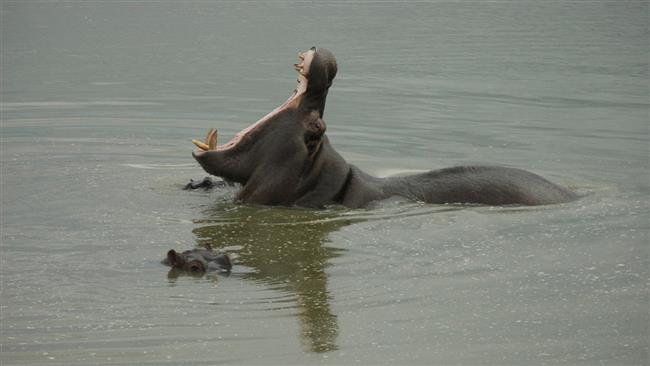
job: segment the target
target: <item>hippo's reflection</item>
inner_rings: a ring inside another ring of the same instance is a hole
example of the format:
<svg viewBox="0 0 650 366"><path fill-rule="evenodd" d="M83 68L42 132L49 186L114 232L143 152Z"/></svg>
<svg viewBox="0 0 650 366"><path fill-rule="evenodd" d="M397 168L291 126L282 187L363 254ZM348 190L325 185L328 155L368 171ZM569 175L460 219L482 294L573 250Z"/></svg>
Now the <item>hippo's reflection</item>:
<svg viewBox="0 0 650 366"><path fill-rule="evenodd" d="M324 352L336 349L336 338L338 334L337 317L331 311L329 301L331 297L327 288L327 277L326 270L330 259L341 255L343 250L334 248L327 245L329 234L352 222L341 217L341 212L334 210L315 211L298 209L221 205L203 213L205 218L195 221L202 226L193 230L200 246L210 245L216 249L236 245L241 247L238 253L237 263L252 268L251 273L245 273L244 278L268 284L296 295L300 321L302 338L310 351L317 352Z"/></svg>

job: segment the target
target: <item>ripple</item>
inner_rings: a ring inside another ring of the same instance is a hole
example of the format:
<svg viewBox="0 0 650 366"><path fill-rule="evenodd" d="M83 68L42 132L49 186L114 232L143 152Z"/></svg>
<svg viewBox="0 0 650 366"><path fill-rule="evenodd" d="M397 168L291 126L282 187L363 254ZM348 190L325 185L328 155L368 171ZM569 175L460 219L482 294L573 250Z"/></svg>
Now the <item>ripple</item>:
<svg viewBox="0 0 650 366"><path fill-rule="evenodd" d="M136 101L114 100L106 100L104 101L72 102L66 101L53 101L31 102L16 102L0 103L0 111L32 110L33 109L62 108L85 108L99 106L146 106L161 105L161 103L153 102Z"/></svg>
<svg viewBox="0 0 650 366"><path fill-rule="evenodd" d="M192 163L174 164L162 164L132 163L122 164L124 166L137 169L154 170L172 170L180 168L193 168L196 164Z"/></svg>

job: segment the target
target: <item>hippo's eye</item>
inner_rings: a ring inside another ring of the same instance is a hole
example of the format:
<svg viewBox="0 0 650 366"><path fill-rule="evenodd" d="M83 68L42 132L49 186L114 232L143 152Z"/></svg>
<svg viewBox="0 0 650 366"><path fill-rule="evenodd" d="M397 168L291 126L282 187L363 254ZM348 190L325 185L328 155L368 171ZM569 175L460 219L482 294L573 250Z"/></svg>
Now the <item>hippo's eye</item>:
<svg viewBox="0 0 650 366"><path fill-rule="evenodd" d="M198 260L194 260L186 264L186 270L187 270L194 273L200 273L205 272L205 268L202 262Z"/></svg>

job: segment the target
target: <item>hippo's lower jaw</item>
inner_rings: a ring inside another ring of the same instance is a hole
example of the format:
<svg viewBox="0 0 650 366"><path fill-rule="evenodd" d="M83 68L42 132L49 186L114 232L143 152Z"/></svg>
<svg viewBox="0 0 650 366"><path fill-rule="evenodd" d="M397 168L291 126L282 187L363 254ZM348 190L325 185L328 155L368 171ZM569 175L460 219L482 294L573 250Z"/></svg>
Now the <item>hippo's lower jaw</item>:
<svg viewBox="0 0 650 366"><path fill-rule="evenodd" d="M238 134L227 144L219 146L217 142L217 131L211 128L204 141L192 140L198 148L192 155L208 173L243 185L237 197L240 201L252 204L319 207L329 204L341 204L353 208L363 206L372 201L384 199L396 195L431 203L470 203L496 205L516 204L536 205L566 202L576 198L575 194L532 173L518 169L499 167L454 167L406 177L380 179L373 177L350 165L332 148L325 133L326 127L323 116L327 93L337 71L336 60L330 52L322 48L314 48L299 54L300 62L294 65L299 74L297 87L287 101L255 123Z"/></svg>

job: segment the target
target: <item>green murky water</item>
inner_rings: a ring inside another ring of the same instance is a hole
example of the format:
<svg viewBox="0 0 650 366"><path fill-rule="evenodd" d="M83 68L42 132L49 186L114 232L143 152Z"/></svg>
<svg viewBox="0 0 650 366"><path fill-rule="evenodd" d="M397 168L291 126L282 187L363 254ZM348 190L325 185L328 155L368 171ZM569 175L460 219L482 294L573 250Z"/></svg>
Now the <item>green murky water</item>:
<svg viewBox="0 0 650 366"><path fill-rule="evenodd" d="M648 4L644 1L555 2L337 2L326 4L290 2L68 2L2 1L2 136L0 360L3 365L415 364L644 364L648 362L649 243ZM190 193L179 189L190 179L205 175L191 157L191 139L216 126L225 140L284 101L294 87L296 53L315 44L331 49L339 60L339 74L330 92L325 116L332 145L349 161L375 175L387 175L477 162L531 169L586 196L564 205L529 208L439 206L390 200L359 211L333 207L322 211L233 205L234 189ZM159 263L168 249L184 250L207 243L239 255L230 276L178 276Z"/></svg>

